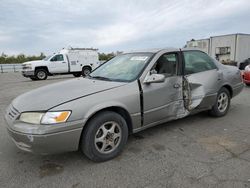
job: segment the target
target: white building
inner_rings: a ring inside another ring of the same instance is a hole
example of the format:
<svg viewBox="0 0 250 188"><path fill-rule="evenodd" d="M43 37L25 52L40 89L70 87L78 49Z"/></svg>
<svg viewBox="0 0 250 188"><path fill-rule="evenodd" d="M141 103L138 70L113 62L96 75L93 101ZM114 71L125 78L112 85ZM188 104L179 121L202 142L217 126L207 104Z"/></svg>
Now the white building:
<svg viewBox="0 0 250 188"><path fill-rule="evenodd" d="M209 53L210 39L202 39L198 40L192 40L187 42L187 47L190 48L197 48L207 53L208 55Z"/></svg>
<svg viewBox="0 0 250 188"><path fill-rule="evenodd" d="M211 56L217 59L221 62L231 62L229 61L237 62L241 62L248 58L250 58L250 34L231 34L227 35L215 36L208 38L210 39L192 40L187 42L187 47L190 47L197 48L207 53Z"/></svg>

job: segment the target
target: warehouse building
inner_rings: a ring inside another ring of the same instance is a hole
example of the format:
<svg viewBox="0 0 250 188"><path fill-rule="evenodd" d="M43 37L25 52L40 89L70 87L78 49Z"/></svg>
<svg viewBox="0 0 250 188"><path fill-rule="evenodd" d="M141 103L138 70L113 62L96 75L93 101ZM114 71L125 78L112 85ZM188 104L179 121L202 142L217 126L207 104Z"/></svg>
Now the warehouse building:
<svg viewBox="0 0 250 188"><path fill-rule="evenodd" d="M217 36L214 36L207 39L203 39L197 40L192 39L192 40L187 42L186 46L190 48L196 48L201 50L207 53L214 58L223 63L230 63L234 62L238 63L242 62L247 59L250 58L250 34L243 34L237 33L239 34L233 34Z"/></svg>

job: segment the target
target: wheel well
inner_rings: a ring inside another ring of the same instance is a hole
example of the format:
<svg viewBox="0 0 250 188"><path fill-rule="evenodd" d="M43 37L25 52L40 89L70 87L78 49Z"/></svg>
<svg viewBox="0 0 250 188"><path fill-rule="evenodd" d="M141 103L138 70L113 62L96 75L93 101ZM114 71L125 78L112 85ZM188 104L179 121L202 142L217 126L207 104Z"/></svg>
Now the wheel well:
<svg viewBox="0 0 250 188"><path fill-rule="evenodd" d="M116 107L114 106L112 107L108 107L98 111L91 115L91 118L90 116L85 124L86 126L88 122L98 114L101 112L106 111L111 111L117 113L123 117L127 124L129 133L132 133L133 129L132 122L131 118L128 112L126 112L128 111L120 107ZM85 125L83 129L86 127Z"/></svg>
<svg viewBox="0 0 250 188"><path fill-rule="evenodd" d="M35 70L36 71L39 69L43 69L47 71L47 73L49 73L48 68L45 66L39 66L41 67L36 67Z"/></svg>
<svg viewBox="0 0 250 188"><path fill-rule="evenodd" d="M223 87L227 89L229 92L232 99L233 96L233 91L231 86L229 85L224 85Z"/></svg>
<svg viewBox="0 0 250 188"><path fill-rule="evenodd" d="M92 67L90 65L86 65L82 67L82 71L84 68L89 68L90 70L91 71L92 71Z"/></svg>

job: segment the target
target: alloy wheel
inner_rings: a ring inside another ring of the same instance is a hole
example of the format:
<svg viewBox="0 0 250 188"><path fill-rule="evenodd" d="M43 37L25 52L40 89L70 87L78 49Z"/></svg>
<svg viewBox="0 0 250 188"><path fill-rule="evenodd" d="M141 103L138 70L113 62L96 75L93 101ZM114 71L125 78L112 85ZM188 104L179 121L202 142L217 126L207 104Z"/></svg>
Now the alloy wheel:
<svg viewBox="0 0 250 188"><path fill-rule="evenodd" d="M100 127L96 133L95 138L95 146L98 151L103 154L111 153L113 151L119 146L121 139L122 134L121 131L121 126L117 123L113 121L109 121L111 122L107 122L100 126Z"/></svg>
<svg viewBox="0 0 250 188"><path fill-rule="evenodd" d="M229 101L228 95L224 92L222 92L218 97L217 103L218 107L218 110L221 112L223 112L227 109Z"/></svg>

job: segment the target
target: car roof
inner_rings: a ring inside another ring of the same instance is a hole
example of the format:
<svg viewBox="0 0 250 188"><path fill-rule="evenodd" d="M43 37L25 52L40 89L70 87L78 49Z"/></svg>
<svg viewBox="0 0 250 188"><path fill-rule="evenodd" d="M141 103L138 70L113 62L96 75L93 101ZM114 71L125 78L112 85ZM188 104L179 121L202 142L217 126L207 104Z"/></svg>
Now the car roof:
<svg viewBox="0 0 250 188"><path fill-rule="evenodd" d="M175 48L154 48L150 49L143 49L137 50L127 51L123 53L157 53L164 50L165 51L171 52L175 51L179 51L181 49Z"/></svg>
<svg viewBox="0 0 250 188"><path fill-rule="evenodd" d="M174 48L168 47L170 48L161 48L145 49L137 50L127 51L123 53L157 53L161 51L169 52L184 51L202 51L196 48Z"/></svg>

